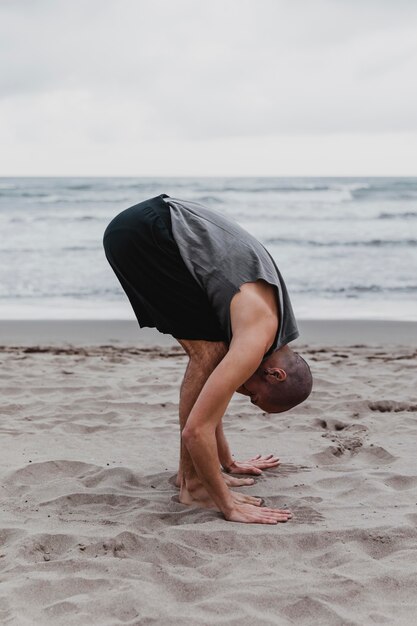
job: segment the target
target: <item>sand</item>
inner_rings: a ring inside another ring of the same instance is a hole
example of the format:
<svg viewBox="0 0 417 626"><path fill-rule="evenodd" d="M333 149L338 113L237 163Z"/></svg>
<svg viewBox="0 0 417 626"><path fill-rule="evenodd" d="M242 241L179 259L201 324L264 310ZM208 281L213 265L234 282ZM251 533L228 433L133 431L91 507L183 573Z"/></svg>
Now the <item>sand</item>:
<svg viewBox="0 0 417 626"><path fill-rule="evenodd" d="M5 345L1 360L1 431L2 437L0 531L0 624L79 625L281 625L415 624L417 605L417 476L416 443L417 434L416 345L371 346L357 340L355 347L340 344L297 346L310 363L316 380L313 394L305 404L281 415L266 415L237 393L225 417L225 429L236 457L241 460L256 453L278 453L283 463L241 491L264 497L268 505L292 508L294 520L276 527L227 523L217 512L181 506L173 481L178 455L178 390L187 359L177 346L62 346L54 342L39 344L33 332L32 347Z"/></svg>

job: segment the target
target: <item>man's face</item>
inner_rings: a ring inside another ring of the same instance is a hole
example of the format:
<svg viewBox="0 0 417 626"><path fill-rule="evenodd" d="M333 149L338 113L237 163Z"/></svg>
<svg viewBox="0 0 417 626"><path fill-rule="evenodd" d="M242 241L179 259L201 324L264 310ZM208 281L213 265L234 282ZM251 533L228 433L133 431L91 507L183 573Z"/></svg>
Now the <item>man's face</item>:
<svg viewBox="0 0 417 626"><path fill-rule="evenodd" d="M249 379L244 383L240 389L242 389L241 393L249 396L252 404L254 404L263 410L269 412L267 406L268 402L267 393L268 389L265 371L265 361L263 361L259 367Z"/></svg>
<svg viewBox="0 0 417 626"><path fill-rule="evenodd" d="M287 409L272 403L270 399L270 395L271 385L278 383L272 375L267 373L268 364L268 360L266 357L262 362L256 371L252 375L237 391L250 397L250 401L264 411L268 413L277 413L285 411Z"/></svg>

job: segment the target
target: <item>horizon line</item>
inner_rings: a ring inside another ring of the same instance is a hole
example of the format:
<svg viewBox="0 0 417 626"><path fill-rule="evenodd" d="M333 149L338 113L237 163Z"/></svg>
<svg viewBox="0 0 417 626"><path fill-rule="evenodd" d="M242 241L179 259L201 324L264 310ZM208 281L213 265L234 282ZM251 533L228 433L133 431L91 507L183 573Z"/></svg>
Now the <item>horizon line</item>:
<svg viewBox="0 0 417 626"><path fill-rule="evenodd" d="M5 178L166 178L177 179L184 178L193 179L232 178L417 178L417 173L413 174L361 174L357 175L353 174L345 174L341 175L333 174L275 174L268 175L264 174L260 175L254 174L240 174L196 175L176 174L174 175L164 174L141 175L127 174L122 175L114 174L26 174L0 175L0 179Z"/></svg>

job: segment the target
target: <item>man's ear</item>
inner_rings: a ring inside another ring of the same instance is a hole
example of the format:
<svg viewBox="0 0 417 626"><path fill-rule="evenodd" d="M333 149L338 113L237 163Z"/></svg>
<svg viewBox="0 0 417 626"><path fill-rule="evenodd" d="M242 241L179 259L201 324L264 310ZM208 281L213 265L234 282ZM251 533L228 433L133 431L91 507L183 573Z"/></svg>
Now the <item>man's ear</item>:
<svg viewBox="0 0 417 626"><path fill-rule="evenodd" d="M287 374L285 370L281 368L276 367L272 367L270 368L266 368L266 373L275 377L278 381L282 382L286 380L287 376Z"/></svg>

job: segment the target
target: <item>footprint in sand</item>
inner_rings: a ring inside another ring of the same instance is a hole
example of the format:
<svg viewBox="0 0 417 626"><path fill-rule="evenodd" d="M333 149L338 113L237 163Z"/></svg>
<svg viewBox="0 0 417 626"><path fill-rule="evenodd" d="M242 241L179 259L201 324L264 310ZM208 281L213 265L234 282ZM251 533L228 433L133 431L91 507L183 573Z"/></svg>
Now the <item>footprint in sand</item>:
<svg viewBox="0 0 417 626"><path fill-rule="evenodd" d="M335 419L326 420L320 419L316 419L314 422L315 425L326 430L335 431L341 431L347 428L350 425Z"/></svg>
<svg viewBox="0 0 417 626"><path fill-rule="evenodd" d="M322 437L332 440L332 445L322 452L313 455L315 461L325 465L335 463L340 457L349 455L350 456L357 454L364 444L364 440L367 431L367 427L361 424L351 424L335 419L326 420L320 419L316 419L315 425L324 430Z"/></svg>
<svg viewBox="0 0 417 626"><path fill-rule="evenodd" d="M345 462L351 458L355 458L366 462L367 465L379 465L383 463L390 463L396 460L397 457L389 453L385 448L372 444L369 446L364 446L363 442L354 440L347 441L330 446L323 451L311 456L317 463L325 465L333 464L341 461Z"/></svg>
<svg viewBox="0 0 417 626"><path fill-rule="evenodd" d="M372 411L385 412L403 412L401 411L413 412L417 411L417 404L412 404L405 402L401 402L390 400L382 400L367 403L369 407Z"/></svg>

